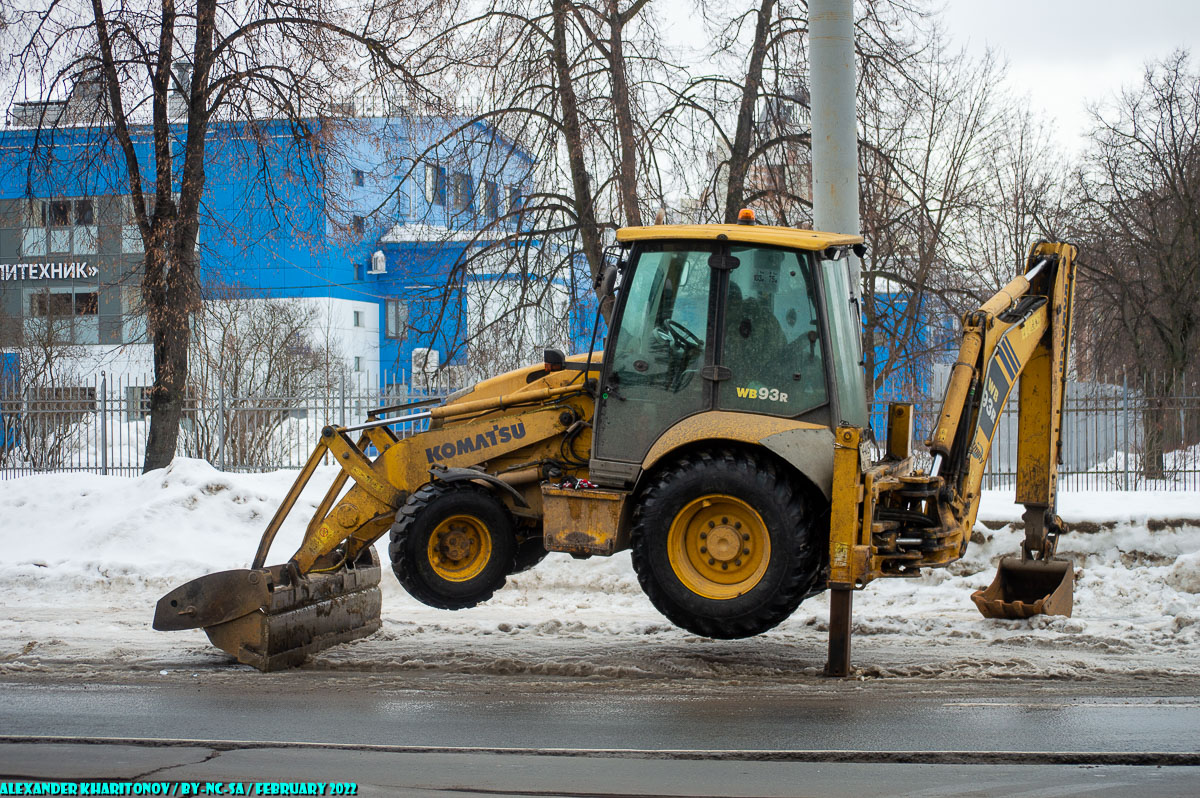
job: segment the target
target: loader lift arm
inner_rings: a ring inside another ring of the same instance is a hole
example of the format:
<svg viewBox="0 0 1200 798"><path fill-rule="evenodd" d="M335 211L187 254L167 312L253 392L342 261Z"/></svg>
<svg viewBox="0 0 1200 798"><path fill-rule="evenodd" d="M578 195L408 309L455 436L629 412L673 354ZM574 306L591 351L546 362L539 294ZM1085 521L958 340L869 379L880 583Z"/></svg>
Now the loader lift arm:
<svg viewBox="0 0 1200 798"><path fill-rule="evenodd" d="M452 402L415 413L391 417L371 417L363 424L347 427L328 426L261 537L250 568L213 573L188 582L165 595L156 606L154 629L169 631L202 628L217 647L264 671L297 665L311 653L373 633L380 627L380 562L370 546L390 528L409 495L430 481L474 481L508 493L509 500L518 507L526 503L522 494L478 465L546 447L557 448L565 430L591 411L590 385L587 381L562 379L554 386L527 385L523 379L517 391L473 400ZM308 482L327 457L341 467L310 519L298 548L285 564L265 566L271 546ZM431 428L413 437L399 438L390 426L428 419ZM509 434L496 434L502 424Z"/></svg>
<svg viewBox="0 0 1200 798"><path fill-rule="evenodd" d="M847 425L836 429L830 539L831 622L827 674L844 677L849 671L852 593L880 576L918 576L923 568L945 566L963 557L978 513L982 480L1000 416L1019 377L1017 503L1024 505L1025 539L1019 561L1004 561L993 587L971 596L986 617L1025 617L1039 613L1070 614L1072 565L1054 558L1058 537L1066 529L1056 514L1057 467L1061 462L1061 426L1071 327L1076 248L1068 244L1040 242L1031 248L1025 271L964 319L961 343L934 431L926 445L933 459L929 472L915 471L911 454L912 404L891 405L885 458L868 467L863 452L865 430ZM1057 587L1033 600L1015 593L1037 591L1049 581ZM1006 569L1024 579L1024 592L1003 580Z"/></svg>

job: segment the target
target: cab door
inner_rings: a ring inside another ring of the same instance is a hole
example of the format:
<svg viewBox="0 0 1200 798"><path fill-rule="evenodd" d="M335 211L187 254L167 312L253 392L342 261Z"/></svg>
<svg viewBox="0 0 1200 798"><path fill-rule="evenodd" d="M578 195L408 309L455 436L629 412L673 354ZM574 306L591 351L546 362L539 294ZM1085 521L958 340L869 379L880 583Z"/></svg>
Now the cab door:
<svg viewBox="0 0 1200 798"><path fill-rule="evenodd" d="M642 242L634 249L629 269L620 287L614 333L606 352L605 372L597 408L593 472L601 471L605 460L614 465L629 464L628 473L632 476L658 437L679 420L712 407L712 385L701 376L702 369L713 362L713 308L718 272L710 267L710 259L717 250L714 243L698 241Z"/></svg>
<svg viewBox="0 0 1200 798"><path fill-rule="evenodd" d="M732 245L727 285L722 286L725 295L723 319L720 325L721 351L719 361L728 377L719 384L717 404L718 409L758 413L793 418L826 404L829 400L824 335L812 253L802 251L760 246Z"/></svg>

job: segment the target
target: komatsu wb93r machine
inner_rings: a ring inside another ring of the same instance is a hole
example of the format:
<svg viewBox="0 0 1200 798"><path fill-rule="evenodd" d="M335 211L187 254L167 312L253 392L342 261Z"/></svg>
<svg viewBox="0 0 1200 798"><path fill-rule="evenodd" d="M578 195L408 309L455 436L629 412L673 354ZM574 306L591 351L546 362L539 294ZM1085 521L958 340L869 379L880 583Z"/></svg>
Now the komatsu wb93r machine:
<svg viewBox="0 0 1200 798"><path fill-rule="evenodd" d="M1073 566L1053 554L1063 526L1054 511L1066 363L1070 336L1074 247L1057 242L1033 245L1024 273L963 320L962 342L922 469L911 451L912 405L893 403L878 460L872 454L860 336L847 255L863 246L859 237L753 224L636 227L619 230L620 256L600 281L603 298L615 298L603 351L569 358L549 349L543 362L481 382L439 404L377 408L363 425L327 428L263 536L249 568L209 574L177 588L159 601L153 626L162 630L204 628L214 645L265 671L295 664L317 650L374 632L380 625L380 562L371 545L386 534L392 570L412 597L450 611L486 602L514 571L534 566L548 551L603 557L628 549L645 595L674 624L709 638L741 638L765 632L787 618L806 597L831 589L830 673L847 672L851 594L876 578L912 576L963 557L979 507L981 482L999 416L1020 377L1017 502L1025 506L1025 541L1019 556L1004 559L993 586L972 596L985 615L998 618L1070 612ZM309 523L299 547L284 564L266 566L270 544L318 465L328 457L342 467ZM428 430L401 438L391 428L425 418Z"/></svg>

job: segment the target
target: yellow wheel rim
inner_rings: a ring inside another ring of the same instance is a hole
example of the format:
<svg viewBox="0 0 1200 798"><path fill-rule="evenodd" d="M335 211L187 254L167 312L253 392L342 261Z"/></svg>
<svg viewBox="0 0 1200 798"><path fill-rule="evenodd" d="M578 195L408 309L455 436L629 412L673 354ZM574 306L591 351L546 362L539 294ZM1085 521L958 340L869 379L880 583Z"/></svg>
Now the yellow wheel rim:
<svg viewBox="0 0 1200 798"><path fill-rule="evenodd" d="M767 569L771 554L770 537L761 516L748 504L739 498L720 494L713 494L693 500L677 514L670 527L667 541L669 561L676 576L690 591L705 598L721 600L733 599L753 589L761 580Z"/></svg>
<svg viewBox="0 0 1200 798"><path fill-rule="evenodd" d="M444 580L455 582L465 582L476 577L483 571L490 559L492 551L491 537L485 524L476 517L469 515L455 515L443 520L430 535L427 547L428 560L435 573Z"/></svg>

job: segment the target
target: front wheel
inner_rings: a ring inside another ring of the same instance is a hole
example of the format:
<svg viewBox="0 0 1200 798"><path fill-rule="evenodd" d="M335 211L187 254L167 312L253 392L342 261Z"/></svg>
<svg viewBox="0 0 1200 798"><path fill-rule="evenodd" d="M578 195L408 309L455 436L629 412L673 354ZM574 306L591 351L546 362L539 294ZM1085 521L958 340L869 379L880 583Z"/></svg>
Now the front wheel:
<svg viewBox="0 0 1200 798"><path fill-rule="evenodd" d="M774 627L792 613L820 577L822 548L812 528L813 513L800 486L770 459L738 450L722 449L686 455L656 476L638 500L633 527L633 563L643 590L656 608L675 624L702 636L727 639L753 636Z"/></svg>
<svg viewBox="0 0 1200 798"><path fill-rule="evenodd" d="M491 493L474 485L431 483L414 492L399 511L391 532L389 551L395 575L409 594L427 605L450 610L469 608L487 600L505 584L506 577L512 570L517 551L513 519L505 506Z"/></svg>

